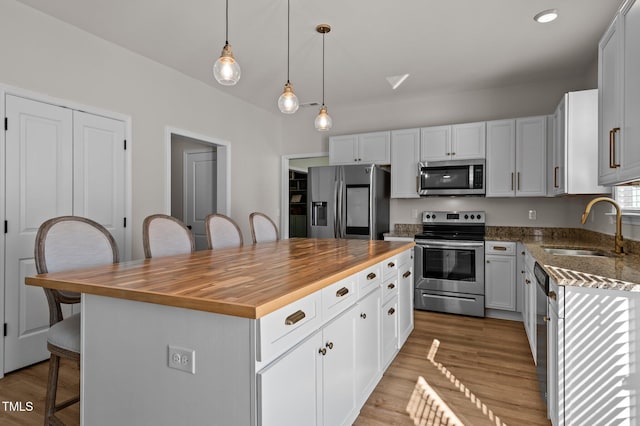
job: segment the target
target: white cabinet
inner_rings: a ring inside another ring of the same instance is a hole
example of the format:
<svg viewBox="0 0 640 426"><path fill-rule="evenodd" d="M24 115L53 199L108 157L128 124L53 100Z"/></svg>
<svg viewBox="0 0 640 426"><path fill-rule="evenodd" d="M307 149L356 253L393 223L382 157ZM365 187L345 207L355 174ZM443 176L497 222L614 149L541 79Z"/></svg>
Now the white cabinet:
<svg viewBox="0 0 640 426"><path fill-rule="evenodd" d="M546 173L547 153L546 149L547 135L547 116L538 116L504 120L493 121L487 123L486 184L486 197L533 197L546 195Z"/></svg>
<svg viewBox="0 0 640 426"><path fill-rule="evenodd" d="M523 287L523 304L522 311L523 323L534 361L536 357L536 282L533 272L535 260L526 250L525 255L525 263Z"/></svg>
<svg viewBox="0 0 640 426"><path fill-rule="evenodd" d="M356 307L356 349L355 353L356 363L356 398L359 405L364 404L371 393L374 389L381 376L381 331L380 316L381 302L380 291L374 291L359 301Z"/></svg>
<svg viewBox="0 0 640 426"><path fill-rule="evenodd" d="M599 103L599 185L610 185L640 179L640 106L640 1L628 0L623 5L599 43L599 71L598 75Z"/></svg>
<svg viewBox="0 0 640 426"><path fill-rule="evenodd" d="M516 243L512 242L506 242L486 241L485 246L485 307L488 308L512 311L516 311Z"/></svg>
<svg viewBox="0 0 640 426"><path fill-rule="evenodd" d="M331 137L329 141L329 163L333 165L350 164L390 164L390 132L385 131L383 132L377 132L351 135L337 136Z"/></svg>
<svg viewBox="0 0 640 426"><path fill-rule="evenodd" d="M401 259L398 271L399 278L398 293L398 348L402 347L414 328L414 286L413 282L414 278L413 271L413 250L409 250Z"/></svg>
<svg viewBox="0 0 640 426"><path fill-rule="evenodd" d="M391 362L397 353L398 349L398 297L395 295L383 305L381 314L382 348L382 362L383 368L386 368Z"/></svg>
<svg viewBox="0 0 640 426"><path fill-rule="evenodd" d="M559 425L558 394L559 379L558 370L559 365L558 344L559 321L558 302L559 288L556 281L550 277L549 284L548 316L547 329L547 410L548 416L553 426Z"/></svg>
<svg viewBox="0 0 640 426"><path fill-rule="evenodd" d="M356 415L355 388L355 361L354 352L355 330L355 308L352 307L315 334L258 374L258 393L261 399L260 410L260 425L288 425L315 424L336 425L351 424Z"/></svg>
<svg viewBox="0 0 640 426"><path fill-rule="evenodd" d="M613 424L640 425L640 415L637 391L640 387L640 377L636 368L640 363L640 318L637 314L640 309L640 294L636 292L569 286L560 287L559 300L558 354L559 360L558 416L560 425Z"/></svg>
<svg viewBox="0 0 640 426"><path fill-rule="evenodd" d="M550 161L547 171L548 179L548 195L583 194L592 194L610 192L607 188L598 185L598 180L596 174L592 172L598 167L598 93L597 89L565 93L556 109L553 118L553 136L549 144L550 153L549 157Z"/></svg>
<svg viewBox="0 0 640 426"><path fill-rule="evenodd" d="M391 198L419 198L418 189L418 164L420 157L420 129L415 129L395 130L391 132Z"/></svg>
<svg viewBox="0 0 640 426"><path fill-rule="evenodd" d="M421 160L426 162L435 161L463 160L470 159L485 159L485 139L486 135L485 122L478 122L476 123L468 123L453 125L429 127L421 129L421 152L420 156Z"/></svg>

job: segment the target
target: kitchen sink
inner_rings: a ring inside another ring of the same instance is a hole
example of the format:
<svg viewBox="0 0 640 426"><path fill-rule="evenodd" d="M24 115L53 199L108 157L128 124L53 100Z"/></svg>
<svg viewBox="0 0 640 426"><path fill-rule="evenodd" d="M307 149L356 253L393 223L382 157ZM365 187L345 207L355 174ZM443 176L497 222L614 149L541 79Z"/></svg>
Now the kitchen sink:
<svg viewBox="0 0 640 426"><path fill-rule="evenodd" d="M614 254L599 250L572 248L546 247L542 247L544 251L554 255L574 256L591 257L609 257L614 256Z"/></svg>

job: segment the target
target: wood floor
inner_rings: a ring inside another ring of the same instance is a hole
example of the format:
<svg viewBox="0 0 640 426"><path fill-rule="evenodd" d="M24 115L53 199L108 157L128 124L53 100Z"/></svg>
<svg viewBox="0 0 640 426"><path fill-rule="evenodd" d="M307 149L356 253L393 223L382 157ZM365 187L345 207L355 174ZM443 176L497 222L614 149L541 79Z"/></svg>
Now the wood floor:
<svg viewBox="0 0 640 426"><path fill-rule="evenodd" d="M360 413L355 425L413 425L406 408L419 376L423 376L455 414L468 426L541 425L548 426L543 403L538 392L535 369L529 350L522 323L487 318L483 319L419 311L415 311L415 329ZM9 412L0 404L0 425L41 425L43 421L44 401L48 361L9 374L0 380L0 401L33 402L33 411ZM66 399L79 389L79 371L75 364L62 362L60 398ZM68 425L79 424L79 404L64 410L60 416ZM434 338L440 341L433 363L426 359Z"/></svg>

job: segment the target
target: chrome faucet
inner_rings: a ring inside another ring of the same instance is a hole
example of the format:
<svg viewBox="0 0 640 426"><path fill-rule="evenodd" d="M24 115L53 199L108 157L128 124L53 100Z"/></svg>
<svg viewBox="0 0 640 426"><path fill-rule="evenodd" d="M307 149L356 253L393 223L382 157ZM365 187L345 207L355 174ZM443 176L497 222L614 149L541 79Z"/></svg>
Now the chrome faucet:
<svg viewBox="0 0 640 426"><path fill-rule="evenodd" d="M597 197L590 201L587 205L583 214L582 213L581 222L584 225L590 212L592 206L597 203L603 201L608 202L614 206L616 210L616 222L615 245L615 254L624 254L624 242L622 234L622 220L621 211L620 207L616 201L608 197Z"/></svg>

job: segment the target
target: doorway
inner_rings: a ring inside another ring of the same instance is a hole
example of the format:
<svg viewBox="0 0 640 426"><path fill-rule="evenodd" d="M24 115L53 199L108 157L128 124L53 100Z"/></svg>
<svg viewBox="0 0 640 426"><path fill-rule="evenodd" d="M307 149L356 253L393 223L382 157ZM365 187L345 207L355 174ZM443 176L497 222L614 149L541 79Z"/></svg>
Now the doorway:
<svg viewBox="0 0 640 426"><path fill-rule="evenodd" d="M300 191L302 186L306 189L306 185L301 185L300 181L307 173L308 167L329 165L328 152L320 152L322 153L301 154L283 155L281 165L281 192L282 196L281 203L281 234L282 239L287 238L306 235L306 211L308 210L306 194L304 190ZM304 208L301 208L300 201L304 200Z"/></svg>
<svg viewBox="0 0 640 426"><path fill-rule="evenodd" d="M196 243L196 250L207 249L207 244L204 221L208 214L215 213L229 214L230 197L229 184L229 168L230 148L228 142L178 129L167 129L167 135L168 181L167 185L168 191L166 211L172 216L183 221L193 232Z"/></svg>

